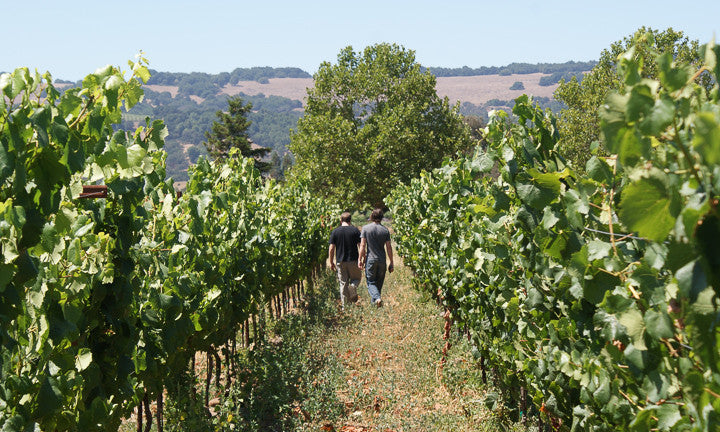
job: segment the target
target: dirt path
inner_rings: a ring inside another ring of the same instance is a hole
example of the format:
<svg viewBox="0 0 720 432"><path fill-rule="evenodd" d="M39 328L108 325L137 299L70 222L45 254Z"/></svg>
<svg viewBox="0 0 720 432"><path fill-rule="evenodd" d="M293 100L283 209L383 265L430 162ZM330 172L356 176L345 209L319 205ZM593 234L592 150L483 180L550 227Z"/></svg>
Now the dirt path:
<svg viewBox="0 0 720 432"><path fill-rule="evenodd" d="M384 307L378 309L370 305L365 283L360 286L360 306L348 307L341 317L342 324L329 334L324 349L339 357L344 375L335 390L345 407L345 416L332 423L324 423L320 430L353 432L360 431L445 431L508 430L507 425L501 426L483 404L485 390L466 341L455 333L451 339L456 346L450 350L447 363L441 374L438 366L442 356L444 320L441 309L432 302L423 301L420 293L411 288L411 280L408 269L400 264L396 272L388 276L383 291Z"/></svg>

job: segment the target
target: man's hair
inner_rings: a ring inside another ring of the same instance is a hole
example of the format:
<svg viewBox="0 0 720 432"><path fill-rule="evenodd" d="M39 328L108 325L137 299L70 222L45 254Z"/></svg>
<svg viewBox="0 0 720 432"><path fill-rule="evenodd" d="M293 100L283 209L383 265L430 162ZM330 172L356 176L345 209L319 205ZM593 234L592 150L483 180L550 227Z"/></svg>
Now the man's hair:
<svg viewBox="0 0 720 432"><path fill-rule="evenodd" d="M370 217L371 221L377 222L381 222L384 216L384 212L381 208L377 208L375 209L374 209Z"/></svg>
<svg viewBox="0 0 720 432"><path fill-rule="evenodd" d="M351 213L346 211L342 213L340 218L341 220L341 222L350 223L351 223L352 218Z"/></svg>

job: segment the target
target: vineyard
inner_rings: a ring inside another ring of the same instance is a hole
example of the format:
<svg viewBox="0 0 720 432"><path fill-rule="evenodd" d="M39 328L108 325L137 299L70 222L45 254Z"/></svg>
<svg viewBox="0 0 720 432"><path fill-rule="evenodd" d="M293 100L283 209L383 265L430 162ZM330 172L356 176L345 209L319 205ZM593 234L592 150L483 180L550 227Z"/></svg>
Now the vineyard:
<svg viewBox="0 0 720 432"><path fill-rule="evenodd" d="M251 322L268 310L279 315L286 309L288 296L301 293L324 256L327 234L326 215L337 213L333 207L312 197L302 182L279 184L261 179L252 162L233 152L218 164L202 160L192 169L186 192L178 195L165 175L163 145L167 130L161 121L149 122L131 133L116 129L123 108L127 110L143 98L141 86L150 77L144 61L130 62L131 76L127 81L119 69L109 66L85 77L82 86L58 93L50 75L31 74L25 67L0 77L0 249L0 333L0 422L3 431L40 430L117 430L122 419L137 410L138 430L142 430L142 413L149 422L150 402L155 402L159 420L162 414L163 390L171 377L187 368L197 352L206 352L210 371L224 359L228 371L237 340L247 342ZM103 184L105 193L83 194L83 187Z"/></svg>
<svg viewBox="0 0 720 432"><path fill-rule="evenodd" d="M620 430L718 430L720 426L720 361L718 350L720 323L720 217L717 200L720 193L720 62L720 48L711 44L700 49L706 65L698 70L674 62L671 54L657 53L659 80L643 78L643 64L634 60L632 49L618 60L618 71L624 79L625 90L611 96L601 110L601 126L608 157L592 156L583 174L565 162L557 150L561 140L554 117L535 106L524 96L515 101L514 119L504 112L496 112L486 130L487 149L478 149L475 155L451 162L395 190L388 201L394 213L399 251L415 274L415 284L443 302L456 326L467 331L483 369L500 388L492 398L508 407L517 419L536 421L540 429L609 431ZM695 80L710 74L715 86L708 94Z"/></svg>
<svg viewBox="0 0 720 432"><path fill-rule="evenodd" d="M473 155L464 155L393 190L386 201L392 211L395 241L417 289L442 304L447 344L430 370L441 378L454 328L467 337L483 380L494 384L482 401L512 420L546 431L693 431L720 430L720 47L710 44L700 48L701 68L675 62L672 54L656 52L657 79L648 78L633 48L617 60L625 89L610 95L600 112L602 136L584 170L565 161L556 119L524 95L516 100L512 113L493 112L482 142ZM163 404L169 388L185 370L195 372L197 353L204 354L205 390L203 408L209 408L210 386L250 372L234 364L237 354L261 333L266 316L281 317L312 288L325 256L330 225L340 209L310 191L311 179L280 183L265 178L235 150L213 162L201 158L191 169L186 190L179 194L166 177L164 143L168 131L161 120L142 119L143 126L129 132L117 128L124 113L142 100L149 73L144 59L129 63L130 77L111 65L87 76L79 87L58 91L49 74L41 75L22 68L0 76L0 421L1 431L115 431L133 415L138 431L163 428ZM370 406L375 419L396 395L394 383L382 397L349 379L344 408ZM342 334L333 341L347 362L372 366L366 374L376 376L373 361L396 361L389 348L369 354L345 347ZM378 316L405 328L392 313L367 317L360 308L349 313L367 326L357 337L367 339ZM404 415L426 402L405 394ZM388 346L414 342L409 331L397 343L384 341ZM350 334L355 323L345 318ZM310 416L294 405L301 418Z"/></svg>

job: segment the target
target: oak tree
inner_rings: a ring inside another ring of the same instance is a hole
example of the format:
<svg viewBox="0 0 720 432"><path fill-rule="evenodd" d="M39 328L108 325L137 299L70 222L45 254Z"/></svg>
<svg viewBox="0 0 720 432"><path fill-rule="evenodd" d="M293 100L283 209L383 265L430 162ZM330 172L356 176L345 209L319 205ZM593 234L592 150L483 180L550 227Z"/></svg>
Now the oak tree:
<svg viewBox="0 0 720 432"><path fill-rule="evenodd" d="M291 132L290 148L296 159L292 175L307 177L315 191L345 206L361 207L382 205L385 197L394 186L415 177L422 171L439 166L445 157L472 145L468 127L463 122L457 106L451 107L447 98L441 99L435 89L436 77L416 63L414 52L394 44L383 43L368 47L360 54L347 47L339 53L336 64L323 63L314 77L314 87L309 89L305 114L298 123L297 130Z"/></svg>

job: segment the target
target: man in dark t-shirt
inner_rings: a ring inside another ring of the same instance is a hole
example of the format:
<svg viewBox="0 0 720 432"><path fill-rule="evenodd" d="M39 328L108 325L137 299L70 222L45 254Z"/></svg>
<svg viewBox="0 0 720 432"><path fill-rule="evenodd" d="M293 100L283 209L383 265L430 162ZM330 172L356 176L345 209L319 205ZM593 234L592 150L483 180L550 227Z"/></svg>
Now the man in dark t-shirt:
<svg viewBox="0 0 720 432"><path fill-rule="evenodd" d="M344 310L346 300L355 303L358 299L357 288L362 277L362 273L358 265L358 259L359 255L358 246L361 242L359 229L351 224L351 215L348 211L341 214L341 225L332 231L329 242L328 259L332 270L337 272L340 285L341 306Z"/></svg>

